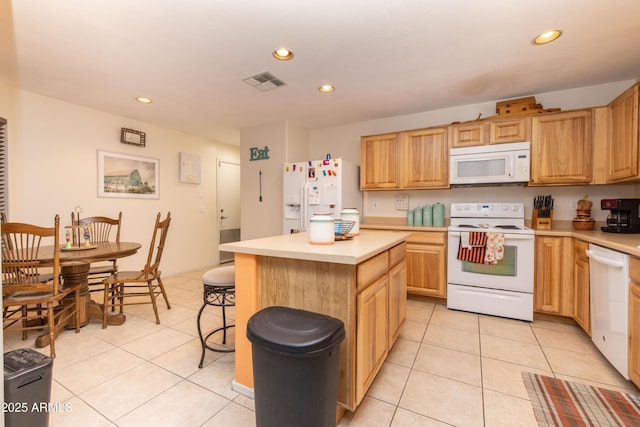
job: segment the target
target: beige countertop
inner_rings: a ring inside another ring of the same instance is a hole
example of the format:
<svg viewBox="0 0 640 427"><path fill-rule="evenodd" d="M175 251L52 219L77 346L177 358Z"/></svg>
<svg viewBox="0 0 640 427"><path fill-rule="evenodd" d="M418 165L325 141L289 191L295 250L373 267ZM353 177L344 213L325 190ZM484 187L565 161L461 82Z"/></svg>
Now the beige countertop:
<svg viewBox="0 0 640 427"><path fill-rule="evenodd" d="M627 253L634 256L640 257L640 234L633 234L611 233L601 231L600 227L606 224L603 222L597 222L593 230L578 230L574 229L571 220L554 220L553 225L551 229L534 229L535 236L563 236L576 238L612 249ZM405 218L395 218L367 217L360 226L361 229L393 230L412 231L447 231L448 219L445 219L445 227L407 226ZM530 221L526 221L526 226L531 226Z"/></svg>
<svg viewBox="0 0 640 427"><path fill-rule="evenodd" d="M409 237L409 233L399 231L379 232L361 230L360 234L349 240L338 241L330 245L320 245L310 244L308 233L301 233L281 235L257 239L220 244L218 250L238 253L265 256L343 264L349 264L356 265L404 241Z"/></svg>

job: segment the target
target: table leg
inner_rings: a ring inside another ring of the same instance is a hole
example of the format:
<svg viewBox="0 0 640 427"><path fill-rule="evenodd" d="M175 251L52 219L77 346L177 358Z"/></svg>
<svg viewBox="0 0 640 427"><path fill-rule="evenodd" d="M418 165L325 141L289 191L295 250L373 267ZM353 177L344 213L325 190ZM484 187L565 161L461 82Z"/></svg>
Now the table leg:
<svg viewBox="0 0 640 427"><path fill-rule="evenodd" d="M66 263L61 270L62 274L63 286L68 286L81 284L79 298L80 302L79 309L80 327L84 327L89 323L90 319L96 319L102 322L103 305L91 300L88 284L89 263ZM110 325L122 325L125 321L127 317L123 314L108 315L107 323ZM48 332L36 338L36 348L48 347L50 340ZM60 311L70 309L75 303L75 297L70 295L61 302L59 309ZM54 336L57 337L63 328L70 329L75 329L75 324L72 322L56 325Z"/></svg>

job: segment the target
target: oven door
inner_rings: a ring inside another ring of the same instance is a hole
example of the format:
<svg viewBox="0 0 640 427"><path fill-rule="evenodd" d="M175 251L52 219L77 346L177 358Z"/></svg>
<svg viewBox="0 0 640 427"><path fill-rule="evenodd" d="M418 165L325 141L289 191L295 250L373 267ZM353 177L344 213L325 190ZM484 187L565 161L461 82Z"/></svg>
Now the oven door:
<svg viewBox="0 0 640 427"><path fill-rule="evenodd" d="M448 231L448 283L452 284L473 286L511 291L533 293L534 236L529 234L516 234L504 233L504 258L494 265L469 262L457 259L460 240L460 231Z"/></svg>

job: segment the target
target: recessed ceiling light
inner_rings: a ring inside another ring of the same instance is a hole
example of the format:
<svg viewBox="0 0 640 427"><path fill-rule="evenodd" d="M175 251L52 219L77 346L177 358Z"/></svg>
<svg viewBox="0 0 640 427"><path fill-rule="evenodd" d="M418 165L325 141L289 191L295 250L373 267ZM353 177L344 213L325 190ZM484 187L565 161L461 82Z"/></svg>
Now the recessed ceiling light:
<svg viewBox="0 0 640 427"><path fill-rule="evenodd" d="M288 60L292 59L294 55L289 49L285 48L279 48L274 51L273 50L273 55L276 59L285 61Z"/></svg>
<svg viewBox="0 0 640 427"><path fill-rule="evenodd" d="M532 42L532 44L536 45L540 45L548 43L553 41L560 37L562 35L562 31L558 30L551 30L538 35Z"/></svg>
<svg viewBox="0 0 640 427"><path fill-rule="evenodd" d="M327 93L333 92L335 89L335 87L329 84L327 84L320 86L318 89L320 92Z"/></svg>
<svg viewBox="0 0 640 427"><path fill-rule="evenodd" d="M141 102L139 103L149 104L153 102L152 99L145 97L135 97L136 101Z"/></svg>

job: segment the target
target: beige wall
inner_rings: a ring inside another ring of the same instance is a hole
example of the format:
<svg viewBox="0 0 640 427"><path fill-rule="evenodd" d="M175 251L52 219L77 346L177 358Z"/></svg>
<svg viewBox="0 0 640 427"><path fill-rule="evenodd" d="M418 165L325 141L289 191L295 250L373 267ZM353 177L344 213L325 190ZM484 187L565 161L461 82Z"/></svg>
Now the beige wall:
<svg viewBox="0 0 640 427"><path fill-rule="evenodd" d="M9 174L9 220L45 225L51 224L55 214L60 214L62 226L70 224L70 212L79 204L82 208L85 216L99 215L116 216L119 211L123 212L122 240L142 242L143 246L139 254L120 263L123 269L141 268L145 261L156 213L171 211L172 221L162 266L163 273L167 275L218 264L218 233L216 199L216 163L218 159L236 163L240 161L238 147L173 130L86 108L0 85L0 115L8 120ZM154 158L159 160L160 180L160 198L156 200L97 198L97 150ZM199 185L179 183L179 155L180 151L202 156L202 179ZM146 132L146 148L120 144L120 127L130 128Z"/></svg>
<svg viewBox="0 0 640 427"><path fill-rule="evenodd" d="M282 229L283 202L282 197L282 166L284 162L303 161L308 159L308 130L288 121L284 120L280 122L241 129L241 179L242 187L241 202L242 208L241 239L246 240L282 234ZM269 148L269 159L250 161L250 148L257 148L264 149L265 146Z"/></svg>

